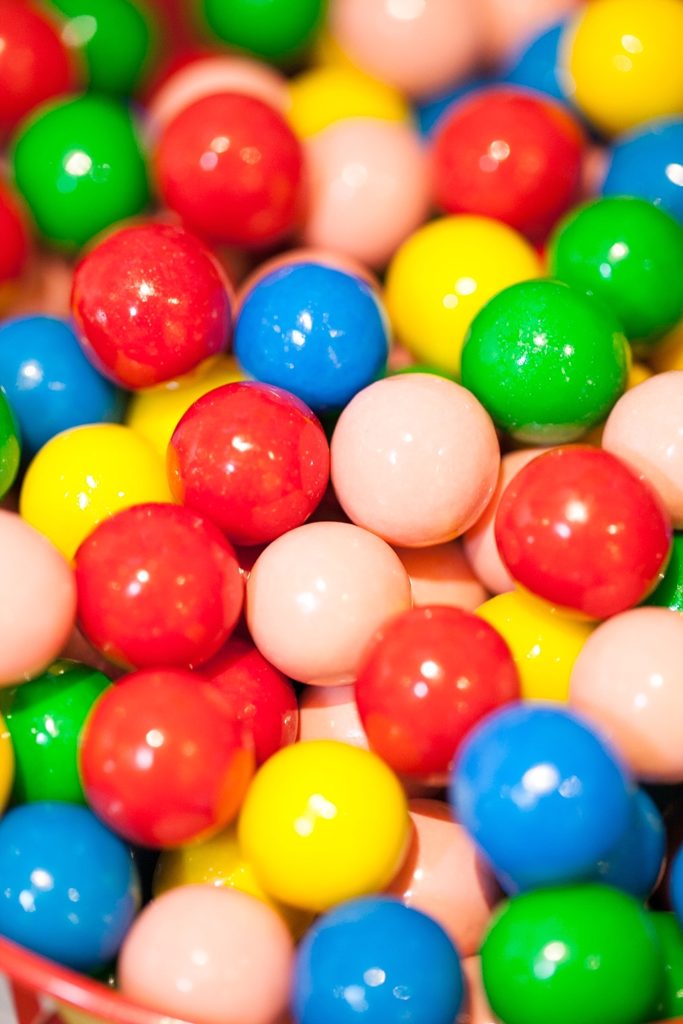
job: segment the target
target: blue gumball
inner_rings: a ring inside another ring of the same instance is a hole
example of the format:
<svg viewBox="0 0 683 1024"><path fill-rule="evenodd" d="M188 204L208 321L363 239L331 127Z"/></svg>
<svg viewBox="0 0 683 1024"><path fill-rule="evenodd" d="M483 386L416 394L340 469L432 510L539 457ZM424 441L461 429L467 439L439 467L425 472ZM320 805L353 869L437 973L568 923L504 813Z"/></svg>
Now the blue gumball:
<svg viewBox="0 0 683 1024"><path fill-rule="evenodd" d="M546 705L532 703L511 705L488 716L466 737L452 774L450 796L456 814L492 864L505 888L512 892L585 879L594 870L597 862L610 854L622 840L631 822L633 788L629 778L607 744L572 712Z"/></svg>
<svg viewBox="0 0 683 1024"><path fill-rule="evenodd" d="M123 394L101 375L86 358L69 321L46 316L32 316L8 320L0 325L0 385L6 392L18 420L26 454L33 455L54 435L75 426L104 422L121 422L124 410Z"/></svg>
<svg viewBox="0 0 683 1024"><path fill-rule="evenodd" d="M272 271L260 279L247 291L235 325L234 350L238 361L247 374L259 381L284 388L296 395L317 412L340 409L359 391L371 383L382 373L388 356L389 338L388 320L379 299L369 284L353 274L315 262L294 262Z"/></svg>
<svg viewBox="0 0 683 1024"><path fill-rule="evenodd" d="M680 846L673 860L669 881L669 892L672 908L680 926L683 930L683 846Z"/></svg>
<svg viewBox="0 0 683 1024"><path fill-rule="evenodd" d="M104 826L88 809L76 805L44 802L24 805L9 811L0 823L0 934L36 952L74 969L93 970L105 964L115 956L139 906L139 882L130 849Z"/></svg>
<svg viewBox="0 0 683 1024"><path fill-rule="evenodd" d="M459 956L449 937L432 918L389 897L378 896L359 899L339 905L314 923L299 946L294 969L292 1008L296 1024L352 1024L362 1019L367 1024L453 1024L462 1001L463 985Z"/></svg>
<svg viewBox="0 0 683 1024"><path fill-rule="evenodd" d="M414 106L414 114L419 133L426 138L430 138L434 134L445 114L449 112L454 104L469 94L494 83L495 79L488 77L474 77L446 90L422 100Z"/></svg>
<svg viewBox="0 0 683 1024"><path fill-rule="evenodd" d="M565 22L559 22L544 30L532 39L503 72L501 77L504 82L532 89L550 96L566 104L567 98L562 86L558 53L561 37L565 26Z"/></svg>
<svg viewBox="0 0 683 1024"><path fill-rule="evenodd" d="M609 151L607 168L601 191L602 196L629 195L645 199L659 206L683 224L683 118L657 120L641 126L637 130L616 140Z"/></svg>
<svg viewBox="0 0 683 1024"><path fill-rule="evenodd" d="M615 848L604 858L599 861L595 872L591 873L590 880L603 883L622 890L644 901L650 894L659 880L666 852L666 833L662 818L654 803L645 791L638 789L633 796L631 822L628 829Z"/></svg>

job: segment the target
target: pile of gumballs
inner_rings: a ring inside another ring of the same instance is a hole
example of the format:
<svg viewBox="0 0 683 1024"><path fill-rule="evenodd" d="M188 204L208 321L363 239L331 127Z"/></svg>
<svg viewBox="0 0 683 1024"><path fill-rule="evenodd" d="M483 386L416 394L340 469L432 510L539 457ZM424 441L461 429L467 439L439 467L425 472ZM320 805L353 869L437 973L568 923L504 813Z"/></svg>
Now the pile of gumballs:
<svg viewBox="0 0 683 1024"><path fill-rule="evenodd" d="M634 1024L683 1018L683 6L671 0L0 0L0 972L43 999L20 1024L174 1024Z"/></svg>

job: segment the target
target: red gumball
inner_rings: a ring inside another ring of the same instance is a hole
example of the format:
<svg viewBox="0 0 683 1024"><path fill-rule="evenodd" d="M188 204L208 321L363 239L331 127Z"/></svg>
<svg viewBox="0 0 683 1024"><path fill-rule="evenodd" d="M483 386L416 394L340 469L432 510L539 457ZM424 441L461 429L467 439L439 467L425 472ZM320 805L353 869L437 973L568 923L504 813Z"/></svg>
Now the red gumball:
<svg viewBox="0 0 683 1024"><path fill-rule="evenodd" d="M216 260L199 240L181 228L157 223L121 228L109 235L84 257L75 270L72 294L72 308L86 353L106 376L127 389L143 388L172 379L191 370L206 358L228 347L232 325L231 308L226 279Z"/></svg>
<svg viewBox="0 0 683 1024"><path fill-rule="evenodd" d="M259 766L281 748L295 742L298 729L298 707L295 691L290 681L263 657L252 643L232 638L220 653L202 668L202 674L213 681L219 688L237 718L246 724L253 734L256 762Z"/></svg>
<svg viewBox="0 0 683 1024"><path fill-rule="evenodd" d="M560 217L578 199L585 139L576 119L558 103L550 98L512 87L494 86L471 95L458 102L444 119L435 138L433 154L435 200L446 212L484 215L504 222L536 240L544 238Z"/></svg>
<svg viewBox="0 0 683 1024"><path fill-rule="evenodd" d="M234 818L241 804L253 772L254 757L250 739L215 685L187 671L164 669L144 671L125 676L99 699L87 722L82 735L80 758L81 777L88 804L103 822L130 842L151 847L174 847L205 837L225 827Z"/></svg>
<svg viewBox="0 0 683 1024"><path fill-rule="evenodd" d="M4 285L16 281L21 275L27 263L29 251L29 237L24 216L13 193L4 183L0 181L0 288Z"/></svg>
<svg viewBox="0 0 683 1024"><path fill-rule="evenodd" d="M133 506L103 521L80 546L75 559L80 628L92 645L112 661L130 667L190 666L200 664L215 655L229 637L239 617L243 601L244 584L234 549L214 525L184 507L162 503Z"/></svg>
<svg viewBox="0 0 683 1024"><path fill-rule="evenodd" d="M533 460L518 473L504 491L495 519L495 537L500 554L513 578L524 587L554 605L581 612L599 620L617 614L641 602L660 580L671 549L672 528L662 502L652 489L618 458L603 450L585 446L570 446L553 449Z"/></svg>
<svg viewBox="0 0 683 1024"><path fill-rule="evenodd" d="M480 719L497 708L520 697L520 681L510 650L500 635L487 623L471 613L449 606L432 606L411 609L394 618L377 634L363 660L356 681L356 700L360 716L371 747L399 774L441 780L448 772L461 742Z"/></svg>
<svg viewBox="0 0 683 1024"><path fill-rule="evenodd" d="M300 212L303 178L303 155L301 145L281 114L257 98L241 94L221 93L202 98L184 109L163 131L153 159L162 200L192 229L219 242L245 246L267 246L279 240L294 228Z"/></svg>
<svg viewBox="0 0 683 1024"><path fill-rule="evenodd" d="M306 521L322 499L329 479L329 447L320 423L307 406L288 392L265 384L241 382L217 388L198 399L183 416L175 430L168 449L169 482L175 498L215 522L236 545L253 545L268 542Z"/></svg>

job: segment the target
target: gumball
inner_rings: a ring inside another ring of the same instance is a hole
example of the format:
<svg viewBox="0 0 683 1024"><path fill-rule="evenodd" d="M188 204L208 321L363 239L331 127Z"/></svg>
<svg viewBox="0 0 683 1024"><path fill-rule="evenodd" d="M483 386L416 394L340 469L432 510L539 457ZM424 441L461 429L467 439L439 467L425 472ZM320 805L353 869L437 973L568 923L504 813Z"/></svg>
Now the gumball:
<svg viewBox="0 0 683 1024"><path fill-rule="evenodd" d="M679 221L683 223L683 117L648 122L632 132L615 140L609 151L607 167L600 191L603 196L631 195L640 197L657 205Z"/></svg>
<svg viewBox="0 0 683 1024"><path fill-rule="evenodd" d="M67 803L84 803L85 799L78 773L78 744L85 720L98 699L110 686L110 681L103 673L73 661L60 660L55 662L41 675L13 690L6 690L1 697L2 708L15 756L14 802L21 803L52 800Z"/></svg>
<svg viewBox="0 0 683 1024"><path fill-rule="evenodd" d="M368 118L393 122L408 122L410 118L408 105L399 91L352 66L347 67L323 66L306 70L293 78L289 84L287 118L297 135L302 138L312 136L340 120L352 118Z"/></svg>
<svg viewBox="0 0 683 1024"><path fill-rule="evenodd" d="M20 511L23 518L52 541L67 558L72 558L80 544L96 525L116 512L134 505L152 501L167 502L170 498L163 462L150 443L126 427L112 423L72 428L52 438L35 456L24 477L20 494Z"/></svg>
<svg viewBox="0 0 683 1024"><path fill-rule="evenodd" d="M86 799L98 816L113 830L141 846L174 847L219 831L236 816L253 771L253 753L243 728L215 686L207 680L182 670L161 669L142 671L125 677L101 698L88 719L81 741L80 772Z"/></svg>
<svg viewBox="0 0 683 1024"><path fill-rule="evenodd" d="M628 370L628 348L618 320L591 297L558 281L542 280L515 284L490 300L472 321L462 352L462 383L477 397L498 427L524 443L544 443L572 441L605 418L625 388Z"/></svg>
<svg viewBox="0 0 683 1024"><path fill-rule="evenodd" d="M247 622L256 646L271 663L293 679L318 685L336 685L353 681L366 645L377 629L394 615L411 606L410 581L398 557L384 541L359 527L347 523L320 522L306 525L285 534L269 545L256 561L247 584Z"/></svg>
<svg viewBox="0 0 683 1024"><path fill-rule="evenodd" d="M671 556L664 575L659 584L646 600L646 604L667 608L674 611L683 612L683 533L674 533L672 547Z"/></svg>
<svg viewBox="0 0 683 1024"><path fill-rule="evenodd" d="M437 605L449 605L473 612L488 596L486 591L467 563L461 546L457 541L425 548L396 548L397 553L410 578L414 606Z"/></svg>
<svg viewBox="0 0 683 1024"><path fill-rule="evenodd" d="M21 449L18 424L5 392L0 383L0 498L4 496L11 487L18 472L21 454Z"/></svg>
<svg viewBox="0 0 683 1024"><path fill-rule="evenodd" d="M680 847L673 860L669 882L670 895L672 907L677 919L680 928L683 921L683 847Z"/></svg>
<svg viewBox="0 0 683 1024"><path fill-rule="evenodd" d="M293 975L292 1008L298 1024L315 1024L323 1020L330 1024L342 1024L361 1012L368 1024L402 1024L405 1020L415 1024L453 1024L463 998L463 982L458 952L442 927L427 915L386 896L351 901L333 909L315 923L304 938L297 952Z"/></svg>
<svg viewBox="0 0 683 1024"><path fill-rule="evenodd" d="M450 795L456 815L485 854L507 890L527 889L579 880L594 868L596 862L611 852L630 826L632 790L630 781L612 749L575 714L550 704L516 704L490 715L470 732L463 744L453 772Z"/></svg>
<svg viewBox="0 0 683 1024"><path fill-rule="evenodd" d="M96 370L84 354L72 327L66 319L49 316L30 316L7 320L0 325L0 384L9 397L20 428L25 453L32 456L55 435L72 427L103 422L120 422L124 408L123 395Z"/></svg>
<svg viewBox="0 0 683 1024"><path fill-rule="evenodd" d="M680 927L673 913L662 912L650 912L649 920L657 935L664 965L664 983L655 1015L658 1020L677 1018L683 1013L683 938Z"/></svg>
<svg viewBox="0 0 683 1024"><path fill-rule="evenodd" d="M212 519L234 543L246 545L268 542L301 524L310 516L322 498L328 482L329 470L329 448L321 426L309 409L293 395L277 388L251 382L227 384L210 392L195 402L181 419L172 436L167 457L170 486L175 498L193 510Z"/></svg>
<svg viewBox="0 0 683 1024"><path fill-rule="evenodd" d="M273 270L246 287L236 321L234 347L238 362L247 373L258 380L289 390L317 411L342 408L356 393L376 379L386 364L389 345L389 327L384 309L372 286L352 273L314 261L298 261Z"/></svg>
<svg viewBox="0 0 683 1024"><path fill-rule="evenodd" d="M413 112L420 132L425 138L430 139L434 136L443 119L453 106L462 98L491 84L492 79L487 76L472 76L455 86L450 86L445 89L423 99L414 104Z"/></svg>
<svg viewBox="0 0 683 1024"><path fill-rule="evenodd" d="M452 374L459 373L462 344L473 317L491 297L515 282L538 277L541 272L540 260L530 244L509 227L487 218L460 215L432 221L418 230L399 247L389 266L386 284L386 305L393 327L402 343L416 359Z"/></svg>
<svg viewBox="0 0 683 1024"><path fill-rule="evenodd" d="M443 543L464 532L481 515L494 492L500 461L498 442L492 422L478 401L460 385L435 375L415 374L385 378L360 392L344 410L334 431L331 449L331 473L334 490L343 509L353 522L381 536L392 544L418 547Z"/></svg>
<svg viewBox="0 0 683 1024"><path fill-rule="evenodd" d="M677 0L654 0L645 7L639 0L599 0L583 7L569 24L562 43L562 56L567 90L572 101L603 134L612 135L622 132L655 118L680 114L683 102L683 67L679 59L679 45L683 32L683 10Z"/></svg>
<svg viewBox="0 0 683 1024"><path fill-rule="evenodd" d="M592 618L606 618L643 601L664 573L671 545L671 525L656 493L621 460L607 452L583 446L568 446L547 452L524 467L503 492L496 519L496 541L504 562L515 581L552 604L580 612Z"/></svg>
<svg viewBox="0 0 683 1024"><path fill-rule="evenodd" d="M274 898L297 907L320 912L344 900L381 890L389 884L405 858L409 836L409 817L402 787L387 765L374 754L344 743L323 740L297 744L280 750L259 769L247 793L238 824L239 844L259 883Z"/></svg>
<svg viewBox="0 0 683 1024"><path fill-rule="evenodd" d="M60 552L40 533L12 512L1 510L0 515L0 562L2 569L0 576L0 686L14 685L40 673L56 658L66 642L74 624L76 609L76 588L72 572Z"/></svg>
<svg viewBox="0 0 683 1024"><path fill-rule="evenodd" d="M539 34L520 40L521 45L516 51L510 53L502 74L503 81L509 84L533 90L547 95L563 103L567 102L562 84L559 51L560 43L565 24L563 19L548 26L544 25ZM504 25L509 23L509 12L506 10Z"/></svg>
<svg viewBox="0 0 683 1024"><path fill-rule="evenodd" d="M148 905L130 930L121 952L118 965L118 981L121 993L138 1004L162 1014L185 1017L199 1024L272 1024L286 1007L292 963L292 941L285 925L277 913L258 899L232 889L191 884L168 892Z"/></svg>
<svg viewBox="0 0 683 1024"><path fill-rule="evenodd" d="M209 27L218 38L232 48L249 52L272 62L288 63L301 54L313 40L321 24L325 11L323 0L265 0L231 0L230 5L217 0L203 0L204 14Z"/></svg>
<svg viewBox="0 0 683 1024"><path fill-rule="evenodd" d="M649 202L631 197L613 197L594 201L572 213L558 229L550 243L549 256L551 273L556 277L600 300L621 322L624 332L630 340L652 340L676 324L683 314L683 284L675 269L683 260L683 227L666 213Z"/></svg>
<svg viewBox="0 0 683 1024"><path fill-rule="evenodd" d="M379 630L366 650L358 669L355 692L360 716L371 747L397 772L404 775L441 778L448 772L463 741L475 724L495 709L520 697L519 677L507 645L496 631L476 616L459 609L435 606L411 609L390 620Z"/></svg>
<svg viewBox="0 0 683 1024"><path fill-rule="evenodd" d="M64 803L39 802L12 809L0 822L0 861L3 883L0 895L0 930L3 936L35 952L74 969L89 970L103 966L115 956L139 906L140 896L138 877L130 850L86 808Z"/></svg>
<svg viewBox="0 0 683 1024"><path fill-rule="evenodd" d="M29 254L29 239L25 216L13 191L0 179L0 236L4 240L0 252L0 302L3 306L6 300L13 298L13 288L18 282L26 268Z"/></svg>
<svg viewBox="0 0 683 1024"><path fill-rule="evenodd" d="M533 239L542 239L578 197L584 148L583 134L575 118L554 100L513 86L499 85L476 92L456 103L439 124L433 147L434 196L437 204L448 213L465 213L489 216L510 225Z"/></svg>
<svg viewBox="0 0 683 1024"><path fill-rule="evenodd" d="M132 118L124 106L104 96L88 94L39 109L22 127L14 139L10 157L16 185L24 198L40 233L47 242L69 249L75 249L115 222L142 212L148 201L148 190L145 164Z"/></svg>
<svg viewBox="0 0 683 1024"><path fill-rule="evenodd" d="M333 686L306 686L300 696L298 741L305 742L316 740L334 740L369 750L369 744L359 715L355 697L355 687L351 684Z"/></svg>
<svg viewBox="0 0 683 1024"><path fill-rule="evenodd" d="M559 19L564 17L580 6L580 0L515 0L515 4L510 4L503 0L482 0L481 13L485 31L484 36L485 52L491 62L496 64L519 49L520 45L527 43L540 31L550 26Z"/></svg>
<svg viewBox="0 0 683 1024"><path fill-rule="evenodd" d="M569 1024L633 1024L652 1019L662 985L663 968L657 934L646 911L632 897L603 885L581 885L561 887L520 895L499 909L481 950L481 958L484 986L493 1011L508 1024Z"/></svg>
<svg viewBox="0 0 683 1024"><path fill-rule="evenodd" d="M159 191L165 204L182 218L187 227L218 242L246 246L272 245L291 232L297 221L302 193L303 161L301 146L281 114L256 97L234 93L218 93L198 99L178 113L162 132L154 156L154 167Z"/></svg>
<svg viewBox="0 0 683 1024"><path fill-rule="evenodd" d="M665 859L666 833L663 819L656 806L644 790L637 789L633 797L631 823L624 836L607 856L599 861L590 879L622 890L643 901L647 900L658 882L663 870Z"/></svg>

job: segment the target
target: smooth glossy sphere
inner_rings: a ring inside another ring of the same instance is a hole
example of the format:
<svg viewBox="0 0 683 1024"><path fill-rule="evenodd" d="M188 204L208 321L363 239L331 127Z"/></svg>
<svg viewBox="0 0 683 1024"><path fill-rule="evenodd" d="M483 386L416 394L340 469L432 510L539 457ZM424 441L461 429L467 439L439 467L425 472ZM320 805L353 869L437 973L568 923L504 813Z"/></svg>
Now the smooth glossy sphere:
<svg viewBox="0 0 683 1024"><path fill-rule="evenodd" d="M613 197L594 201L572 213L560 227L551 241L549 253L550 271L556 277L600 300L619 320L629 340L651 340L674 326L683 314L683 283L675 269L683 260L683 226L663 211L647 201L630 197Z"/></svg>
<svg viewBox="0 0 683 1024"><path fill-rule="evenodd" d="M139 906L140 898L138 878L130 850L86 808L61 803L41 802L14 808L0 822L0 861L3 883L0 899L0 929L3 935L39 954L75 969L91 970L105 965L115 956Z"/></svg>
<svg viewBox="0 0 683 1024"><path fill-rule="evenodd" d="M163 461L151 444L128 428L118 425L100 424L73 428L52 438L35 456L24 477L20 497L20 511L23 518L50 539L67 558L72 558L80 544L98 523L122 509L145 502L171 500Z"/></svg>
<svg viewBox="0 0 683 1024"><path fill-rule="evenodd" d="M578 611L593 618L606 618L641 602L652 590L666 568L672 534L669 519L656 493L636 476L631 469L610 453L582 446L550 450L524 467L507 487L498 510L495 529L498 548L511 575L521 585L555 605Z"/></svg>
<svg viewBox="0 0 683 1024"><path fill-rule="evenodd" d="M0 233L4 243L0 252L0 307L3 311L7 302L13 298L14 289L21 279L27 266L29 254L29 239L25 213L20 207L15 191L0 180Z"/></svg>
<svg viewBox="0 0 683 1024"><path fill-rule="evenodd" d="M515 52L510 54L503 70L503 80L507 83L541 92L563 103L567 102L560 77L559 48L565 24L563 20L544 27L538 34L524 38ZM502 21L507 22L507 17Z"/></svg>
<svg viewBox="0 0 683 1024"><path fill-rule="evenodd" d="M600 860L590 879L622 890L643 901L647 900L661 877L665 863L666 845L666 832L663 819L655 804L644 790L637 789L633 797L631 823L624 836L607 856Z"/></svg>
<svg viewBox="0 0 683 1024"><path fill-rule="evenodd" d="M255 563L247 584L247 620L254 642L264 656L285 674L298 681L324 685L336 685L352 681L367 644L375 632L390 618L411 606L410 580L398 557L386 543L374 535L354 525L335 522L319 522L303 526L286 534L268 546Z"/></svg>
<svg viewBox="0 0 683 1024"><path fill-rule="evenodd" d="M510 1024L574 1024L579 1019L585 1024L634 1024L653 1019L663 979L663 968L657 934L646 911L632 897L605 886L584 885L564 887L522 895L506 904L497 915L482 948L483 983L495 1014Z"/></svg>
<svg viewBox="0 0 683 1024"><path fill-rule="evenodd" d="M481 5L485 31L484 39L487 60L495 65L510 57L520 46L533 38L537 32L549 26L560 18L563 18L581 5L581 0L515 0L515 4L510 4L505 0L483 0Z"/></svg>
<svg viewBox="0 0 683 1024"><path fill-rule="evenodd" d="M221 41L228 44L232 48L244 50L273 62L288 62L299 55L313 40L321 24L325 11L323 0L265 0L232 0L228 5L219 0L203 0L205 17L211 29Z"/></svg>
<svg viewBox="0 0 683 1024"><path fill-rule="evenodd" d="M634 195L650 201L676 218L679 222L683 222L683 118L663 119L648 123L628 134L615 140L609 152L607 168L600 190L603 196Z"/></svg>
<svg viewBox="0 0 683 1024"><path fill-rule="evenodd" d="M397 553L410 578L414 606L437 605L447 605L473 611L488 597L487 592L477 576L471 570L458 541L424 548L396 548Z"/></svg>
<svg viewBox="0 0 683 1024"><path fill-rule="evenodd" d="M123 395L97 371L83 353L73 328L66 319L47 316L30 316L7 320L0 325L0 385L8 395L20 427L22 443L27 455L32 456L56 434L75 426L105 422L119 422L123 416L124 404Z"/></svg>
<svg viewBox="0 0 683 1024"><path fill-rule="evenodd" d="M194 403L181 419L172 436L167 457L169 482L175 499L210 519L236 544L248 545L268 542L305 522L322 499L329 478L329 448L320 423L307 407L295 396L277 388L251 382L229 384L208 393Z"/></svg>
<svg viewBox="0 0 683 1024"><path fill-rule="evenodd" d="M412 609L394 618L381 628L368 647L359 666L356 682L356 699L363 724L371 746L398 774L441 778L449 771L462 742L477 722L496 709L520 697L519 677L507 644L494 629L473 614L453 608L435 606Z"/></svg>
<svg viewBox="0 0 683 1024"><path fill-rule="evenodd" d="M199 240L181 228L152 223L120 229L110 235L87 253L76 268L72 294L72 312L79 329L85 352L96 366L113 381L129 389L153 386L190 371L205 359L228 347L232 327L230 302L226 280L217 262Z"/></svg>
<svg viewBox="0 0 683 1024"><path fill-rule="evenodd" d="M15 754L15 774L13 792L15 802L22 803L50 800L69 803L85 803L78 771L78 746L83 725L94 704L110 685L110 680L101 672L74 661L57 661L45 672L14 690L6 691L1 698L2 709Z"/></svg>
<svg viewBox="0 0 683 1024"><path fill-rule="evenodd" d="M138 1004L162 1014L179 1015L200 1024L271 1024L286 1007L293 952L291 938L279 915L260 900L235 890L193 885L171 891L149 904L133 926L121 952L118 969L118 980L122 993Z"/></svg>
<svg viewBox="0 0 683 1024"><path fill-rule="evenodd" d="M620 763L602 737L571 712L541 704L520 704L501 709L474 728L465 740L452 775L451 802L458 817L485 854L508 889L517 890L564 883L585 878L598 860L610 853L625 834L631 820L631 783Z"/></svg>
<svg viewBox="0 0 683 1024"><path fill-rule="evenodd" d="M679 925L673 913L653 912L649 916L649 921L656 931L664 963L664 983L660 1000L655 1015L657 1019L669 1019L679 1017L683 1012L683 936Z"/></svg>
<svg viewBox="0 0 683 1024"><path fill-rule="evenodd" d="M482 406L464 387L437 375L409 374L386 378L361 391L344 410L335 428L331 448L331 477L337 498L350 520L396 545L420 547L443 543L466 531L482 513L494 492L501 458L494 426Z"/></svg>
<svg viewBox="0 0 683 1024"><path fill-rule="evenodd" d="M487 218L460 215L435 220L419 229L399 247L389 266L386 284L386 305L393 327L399 339L415 358L450 374L459 374L462 343L473 318L486 302L500 291L516 282L538 277L542 271L539 258L529 243L511 228Z"/></svg>
<svg viewBox="0 0 683 1024"><path fill-rule="evenodd" d="M244 246L261 246L273 244L291 232L299 217L303 177L303 158L300 144L280 113L256 97L232 93L221 93L203 97L182 110L162 131L154 156L156 179L163 201L182 218L187 227L218 242Z"/></svg>
<svg viewBox="0 0 683 1024"><path fill-rule="evenodd" d="M240 846L264 889L272 896L288 904L320 912L342 901L384 889L396 874L406 854L409 837L409 820L404 790L390 769L376 755L341 742L314 741L283 748L259 769L247 793L238 824Z"/></svg>
<svg viewBox="0 0 683 1024"><path fill-rule="evenodd" d="M360 390L376 379L386 364L389 346L389 327L384 309L373 287L355 274L318 262L298 261L275 269L246 286L236 323L234 345L235 355L245 371L256 379L291 391L317 411L341 408Z"/></svg>
<svg viewBox="0 0 683 1024"><path fill-rule="evenodd" d="M462 380L487 410L498 427L525 443L542 443L573 441L606 417L626 386L629 352L618 321L610 312L578 290L556 281L543 280L519 283L497 295L477 314L466 336L462 354Z"/></svg>
<svg viewBox="0 0 683 1024"><path fill-rule="evenodd" d="M361 118L378 119L394 122L410 122L410 112L407 102L398 90L366 74L356 67L351 65L314 67L304 71L289 81L287 119L299 137L308 138L341 120Z"/></svg>
<svg viewBox="0 0 683 1024"><path fill-rule="evenodd" d="M667 608L683 613L683 532L674 533L671 555L664 576L659 584L646 600L646 604Z"/></svg>
<svg viewBox="0 0 683 1024"><path fill-rule="evenodd" d="M0 499L8 492L13 484L18 472L21 454L21 447L18 423L5 391L0 383Z"/></svg>
<svg viewBox="0 0 683 1024"><path fill-rule="evenodd" d="M100 699L86 726L81 743L81 778L88 803L112 829L141 846L167 847L180 845L220 830L234 818L242 802L253 768L253 751L244 729L218 691L209 681L182 670L163 669L143 671L126 676Z"/></svg>
<svg viewBox="0 0 683 1024"><path fill-rule="evenodd" d="M369 750L369 743L359 716L355 695L355 688L353 683L333 686L306 686L299 697L299 727L298 740L304 742L315 740L334 740Z"/></svg>
<svg viewBox="0 0 683 1024"><path fill-rule="evenodd" d="M25 199L39 232L47 242L75 250L112 223L142 212L148 201L148 188L145 164L131 115L123 105L103 96L87 94L42 108L24 124L15 138L10 156L17 187Z"/></svg>

